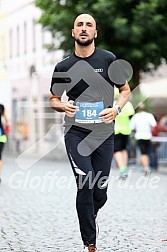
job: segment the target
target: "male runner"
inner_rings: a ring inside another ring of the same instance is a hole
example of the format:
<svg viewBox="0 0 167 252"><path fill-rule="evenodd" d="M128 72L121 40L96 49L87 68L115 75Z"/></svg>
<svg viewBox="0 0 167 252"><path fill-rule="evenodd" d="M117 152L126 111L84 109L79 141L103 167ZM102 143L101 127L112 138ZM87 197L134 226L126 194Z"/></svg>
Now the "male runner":
<svg viewBox="0 0 167 252"><path fill-rule="evenodd" d="M113 108L114 89L113 88L115 84L111 81L109 72L109 65L116 60L116 56L112 53L103 49L95 48L95 44L94 40L97 36L96 23L93 17L87 14L81 14L75 19L74 26L72 30L72 35L75 41L75 51L56 65L53 75L51 85L51 89L50 104L53 109L60 112L65 112L65 143L67 152L76 180L77 188L76 207L78 215L81 235L85 249L85 251L96 252L96 228L95 221L98 211L105 203L107 199L107 185L113 153L114 141L114 119L128 100L130 93L130 89L126 79L122 85L117 85L120 93L117 102ZM68 97L68 102L62 102L60 99L65 89ZM59 71L63 75L56 75Z"/></svg>

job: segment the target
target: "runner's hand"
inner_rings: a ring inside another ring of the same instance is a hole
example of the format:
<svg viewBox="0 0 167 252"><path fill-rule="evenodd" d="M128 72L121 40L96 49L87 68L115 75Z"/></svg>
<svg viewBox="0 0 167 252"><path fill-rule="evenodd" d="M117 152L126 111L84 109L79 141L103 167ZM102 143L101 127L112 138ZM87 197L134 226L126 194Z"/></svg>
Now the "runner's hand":
<svg viewBox="0 0 167 252"><path fill-rule="evenodd" d="M107 124L113 122L111 121L115 120L116 115L117 117L117 112L115 108L107 108L103 110L102 110L99 115L101 120L105 123Z"/></svg>
<svg viewBox="0 0 167 252"><path fill-rule="evenodd" d="M70 117L74 117L77 111L79 111L79 107L74 105L74 101L70 100L65 104L65 112L66 116Z"/></svg>

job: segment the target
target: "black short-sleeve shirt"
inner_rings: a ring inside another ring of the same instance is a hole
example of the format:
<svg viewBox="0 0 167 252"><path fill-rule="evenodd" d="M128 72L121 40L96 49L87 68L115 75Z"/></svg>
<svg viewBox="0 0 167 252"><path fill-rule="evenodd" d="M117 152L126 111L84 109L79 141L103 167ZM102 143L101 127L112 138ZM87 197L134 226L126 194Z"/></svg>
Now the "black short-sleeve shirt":
<svg viewBox="0 0 167 252"><path fill-rule="evenodd" d="M80 101L87 101L85 102L94 101L103 101L105 108L112 107L114 98L114 84L109 77L108 72L109 66L116 60L116 56L113 53L103 49L95 48L95 51L89 57L83 58L77 56L73 53L65 58L61 61L55 66L54 71L51 82L51 86L50 90L52 94L57 96L61 96L65 90L69 100ZM65 117L65 125L71 124L75 124L73 119ZM73 83L71 86L71 80L72 79Z"/></svg>

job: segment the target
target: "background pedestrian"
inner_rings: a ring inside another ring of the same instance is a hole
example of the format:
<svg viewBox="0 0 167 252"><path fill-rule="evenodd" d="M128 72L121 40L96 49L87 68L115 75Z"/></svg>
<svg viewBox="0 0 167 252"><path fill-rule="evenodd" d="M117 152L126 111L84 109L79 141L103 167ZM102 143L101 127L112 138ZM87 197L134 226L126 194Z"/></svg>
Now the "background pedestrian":
<svg viewBox="0 0 167 252"><path fill-rule="evenodd" d="M127 175L128 175L127 171L128 159L128 153L127 149L129 142L129 136L131 133L130 122L130 118L135 112L132 103L128 101L123 108L120 114L116 117L115 122L115 127L114 146L114 157L118 166L120 175L120 178L125 179L126 179ZM115 98L118 97L118 93L116 90L115 93L116 91Z"/></svg>
<svg viewBox="0 0 167 252"><path fill-rule="evenodd" d="M4 146L7 141L7 137L4 131L5 126L6 127L9 128L9 124L8 120L4 106L5 105L0 104L0 184L1 182L1 176L3 163L2 158L2 154L4 147Z"/></svg>
<svg viewBox="0 0 167 252"><path fill-rule="evenodd" d="M145 105L142 103L140 103L137 108L137 113L131 118L130 125L131 130L135 131L135 138L139 147L141 154L141 162L146 176L150 171L151 170L149 164L149 157L151 150L151 143L152 133L153 129L156 125L157 124L155 119L153 115L152 114L145 111Z"/></svg>

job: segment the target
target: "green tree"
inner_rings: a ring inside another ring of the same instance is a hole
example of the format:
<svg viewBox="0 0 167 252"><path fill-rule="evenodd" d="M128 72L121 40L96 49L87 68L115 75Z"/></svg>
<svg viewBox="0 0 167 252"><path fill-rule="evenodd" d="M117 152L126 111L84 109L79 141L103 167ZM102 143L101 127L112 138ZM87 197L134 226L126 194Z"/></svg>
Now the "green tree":
<svg viewBox="0 0 167 252"><path fill-rule="evenodd" d="M59 47L67 52L73 50L74 44L73 39L71 36L71 29L73 26L73 21L78 14L87 13L93 15L97 22L97 27L99 36L96 40L96 46L109 50L116 54L118 58L127 60L133 66L133 78L131 84L132 88L136 87L139 83L140 79L140 73L143 71L150 71L157 68L161 63L163 59L167 60L167 22L166 24L167 16L167 0L94 0L36 0L36 6L43 10L41 17L39 20L43 27L52 32L54 38L60 41ZM50 45L49 49L51 50L55 49L54 45Z"/></svg>

